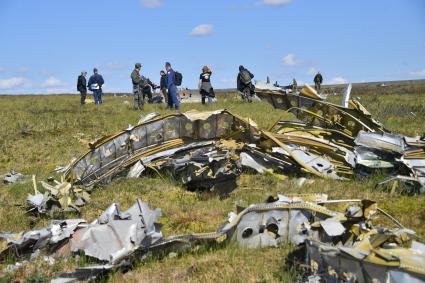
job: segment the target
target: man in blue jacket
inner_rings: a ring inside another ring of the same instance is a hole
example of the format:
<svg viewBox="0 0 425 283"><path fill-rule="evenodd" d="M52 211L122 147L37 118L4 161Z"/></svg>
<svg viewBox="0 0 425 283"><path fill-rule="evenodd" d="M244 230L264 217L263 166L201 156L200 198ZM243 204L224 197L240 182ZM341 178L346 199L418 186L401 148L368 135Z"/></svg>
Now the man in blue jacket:
<svg viewBox="0 0 425 283"><path fill-rule="evenodd" d="M104 81L103 77L99 74L98 75L98 71L95 67L93 70L93 74L90 78L88 84L89 90L93 92L94 99L95 101L95 105L102 104L102 87L104 83Z"/></svg>
<svg viewBox="0 0 425 283"><path fill-rule="evenodd" d="M180 103L177 96L177 88L175 78L175 73L171 66L172 65L168 62L165 63L166 73L167 71L166 78L166 85L168 89L168 104L167 109L172 109L174 105L176 110L179 110L180 104Z"/></svg>

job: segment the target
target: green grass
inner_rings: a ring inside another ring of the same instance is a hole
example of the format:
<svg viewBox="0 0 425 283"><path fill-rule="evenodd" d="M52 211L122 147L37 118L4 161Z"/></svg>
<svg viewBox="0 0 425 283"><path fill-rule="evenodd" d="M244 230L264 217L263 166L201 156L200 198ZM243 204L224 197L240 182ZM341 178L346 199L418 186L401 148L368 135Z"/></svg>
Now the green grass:
<svg viewBox="0 0 425 283"><path fill-rule="evenodd" d="M153 208L160 207L164 213L159 222L164 223L163 232L165 236L193 232L206 232L213 231L226 220L228 212L234 210L235 204L246 204L262 202L270 195L281 193L327 193L332 198L365 198L376 200L379 205L401 221L406 227L417 231L420 236L425 236L425 196L412 197L395 194L391 195L373 189L378 177L364 180L343 182L339 181L315 179L313 183L299 188L292 179L280 181L268 176L243 174L238 180L239 186L228 198L221 200L216 196L189 192L169 180L164 181L159 178L147 178L128 180L116 180L104 188L93 191L92 202L83 208L80 217L92 221L112 202L119 202L124 210L133 204L136 198L140 198ZM78 95L61 96L40 96L0 97L0 124L0 173L4 173L12 168L29 175L36 174L39 181L55 174L51 172L57 165L66 165L72 157L76 157L87 150L86 143L109 133L126 128L130 124L136 124L141 115L154 111L166 113L162 106L148 104L143 112L131 111L132 97L106 97L103 105L99 107L92 105L80 106ZM177 257L150 258L145 262L138 263L134 269L125 274L115 273L108 279L112 282L137 282L144 281L159 282L182 281L203 282L207 281L224 282L273 282L278 281L291 282L295 280L296 271L284 269L286 257L292 248L248 250L242 249L233 243L226 247L219 246L195 249ZM402 96L389 95L383 96L367 96L360 97L365 107L390 130L408 135L422 135L425 131L425 101L422 95ZM32 192L31 181L23 184L0 185L0 230L17 232L45 226L51 221L46 218L34 219L26 215L22 206L28 193ZM226 98L219 97L219 102L211 106L203 106L199 104L182 104L182 111L194 109L202 110L227 109L242 116L252 118L262 129L268 129L278 118L293 119L292 115L286 114L266 103L245 104L230 96ZM41 279L50 278L62 270L68 270L85 261L71 259L66 263L59 262L51 267L40 259L14 274L0 274L3 280L30 278ZM339 102L341 97L331 97L332 101Z"/></svg>

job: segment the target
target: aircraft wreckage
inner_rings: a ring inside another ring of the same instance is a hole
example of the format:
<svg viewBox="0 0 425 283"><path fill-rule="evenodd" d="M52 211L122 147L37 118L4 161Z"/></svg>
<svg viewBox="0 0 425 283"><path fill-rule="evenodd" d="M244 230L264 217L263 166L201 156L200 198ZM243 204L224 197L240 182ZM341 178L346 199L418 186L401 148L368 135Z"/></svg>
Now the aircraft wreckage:
<svg viewBox="0 0 425 283"><path fill-rule="evenodd" d="M45 213L56 207L66 210L76 210L90 200L89 188L107 183L117 177L138 177L149 174L168 174L191 190L209 190L224 195L236 188L236 178L244 171L267 173L277 176L296 176L307 175L344 180L369 175L378 170L388 174L389 178L377 184L387 190L413 194L423 193L425 189L425 140L420 137L414 138L391 133L379 122L372 118L370 113L356 100L348 100L347 94L344 99L351 107L341 106L324 101L314 90L307 86L296 94L286 93L283 89L267 84L257 84L257 95L277 108L292 112L300 121L277 121L269 131L262 130L250 119L244 118L225 110L206 112L193 111L162 116L150 114L140 121L138 125L104 137L90 144L90 150L67 167L61 182L42 182L44 193L39 192L34 180L35 193L27 198L30 211Z"/></svg>
<svg viewBox="0 0 425 283"><path fill-rule="evenodd" d="M97 262L96 265L81 266L72 272L62 274L51 282L73 282L81 280L92 280L111 271L130 268L137 259L141 260L146 253L160 254L183 251L200 244L228 243L231 239L235 239L241 247L251 248L266 247L277 247L290 244L300 247L304 254L298 259L303 262L305 279L309 282L425 282L425 243L412 231L405 228L396 220L378 207L375 202L368 200L328 200L325 194L269 197L265 203L253 204L245 208L241 208L239 213L230 213L227 221L215 232L164 237L156 220L161 216L161 209L151 210L147 204L139 200L126 211L121 212L119 205L114 203L101 214L99 218L90 223L82 219L55 220L47 228L18 234L0 233L0 260L12 257L18 259L31 258L31 254L43 251L56 258L79 253L83 253ZM379 216L387 217L397 228L382 227L373 223ZM327 206L336 203L348 203L344 212L330 210Z"/></svg>
<svg viewBox="0 0 425 283"><path fill-rule="evenodd" d="M237 176L246 171L269 174L276 177L297 176L313 176L343 180L369 175L378 170L386 172L389 178L377 184L389 190L413 194L423 193L425 185L425 142L423 138L413 138L389 132L357 101L344 98L350 107L341 106L327 102L311 88L306 87L299 93L291 94L273 86L258 84L257 95L277 108L293 113L300 121L278 121L267 131L261 129L250 119L244 118L225 110L206 112L191 111L162 116L150 113L135 126L104 137L90 144L90 150L62 170L64 174L60 181L41 182L42 193L33 175L34 194L27 197L28 210L37 214L51 213L54 209L77 211L90 200L90 188L108 183L116 177L137 178L152 174L167 174L191 190L208 190L224 195L235 189ZM230 213L228 221L215 232L164 237L156 220L161 214L160 209L152 210L139 199L128 211L122 212L118 204L113 204L96 220L90 223L83 219L54 220L47 228L18 234L1 233L0 260L9 257L24 258L39 250L45 250L58 257L68 254L82 253L98 261L99 265L82 267L71 273L62 274L57 282L92 279L113 270L127 267L147 252L180 251L200 243L211 244L235 238L242 247L252 248L287 244L300 245L304 250L303 262L307 269L309 282L329 281L334 282L425 282L425 246L423 240L368 200L354 200L328 201L326 195L302 195L271 198L265 203L252 205L237 213ZM371 223L378 213L389 218L398 228L387 228ZM330 210L326 204L350 202L345 212Z"/></svg>
<svg viewBox="0 0 425 283"><path fill-rule="evenodd" d="M349 98L349 91L344 95L343 104L347 104L351 107L341 106L324 101L322 96L318 95L316 91L307 85L297 94L287 94L283 89L267 84L260 83L256 89L257 95L264 101L268 102L278 109L282 109L294 114L301 122L283 121L277 121L270 131L283 143L293 143L324 157L330 158L332 163L336 166L341 165L341 171L345 171L348 175L365 176L376 170L387 172L391 176L377 185L387 185L391 183L392 191L401 187L402 191L411 194L425 193L425 136L419 137L410 137L392 133L384 127L382 123L372 118L372 116L359 101ZM354 166L353 159L348 159L347 156L354 156Z"/></svg>

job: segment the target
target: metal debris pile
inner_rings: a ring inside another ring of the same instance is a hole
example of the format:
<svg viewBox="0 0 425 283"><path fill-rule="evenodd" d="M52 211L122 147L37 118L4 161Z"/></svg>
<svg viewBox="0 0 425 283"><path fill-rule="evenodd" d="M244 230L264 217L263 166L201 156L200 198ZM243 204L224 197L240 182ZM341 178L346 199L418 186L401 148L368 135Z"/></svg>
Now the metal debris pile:
<svg viewBox="0 0 425 283"><path fill-rule="evenodd" d="M119 204L113 203L93 222L89 223L82 219L54 220L47 228L21 233L0 233L0 262L11 258L20 259L32 259L33 255L43 251L49 253L55 258L62 258L68 255L81 253L100 262L105 263L111 267L117 267L124 263L124 259L138 250L150 247L163 239L160 229L161 225L155 222L161 215L161 209L152 210L144 203L138 199L134 205L122 213ZM87 280L99 276L103 273L103 268L97 272L79 273L76 279Z"/></svg>
<svg viewBox="0 0 425 283"><path fill-rule="evenodd" d="M47 182L41 181L40 183L44 189L44 193L39 191L36 180L35 175L33 175L32 180L33 180L34 194L29 194L26 201L27 201L28 212L38 214L49 214L53 217L55 212L79 212L81 207L83 206L91 200L89 192L89 189L77 186L63 180L59 181L51 179Z"/></svg>
<svg viewBox="0 0 425 283"><path fill-rule="evenodd" d="M162 116L154 112L142 118L136 126L130 126L125 130L109 135L89 144L90 150L65 168L62 181L51 184L42 183L45 192L40 193L34 184L35 194L28 197L29 212L50 213L53 207L62 210L78 211L81 206L90 201L89 190L95 186L109 183L112 179L122 177L134 178L157 174L170 176L191 190L210 190L224 196L237 187L236 179L243 172L270 173L276 177L297 176L313 176L343 180L369 176L378 171L390 177L376 184L385 190L410 194L425 193L425 140L420 137L414 138L391 133L379 122L356 100L349 100L349 91L344 95L343 104L348 106L341 106L327 102L307 85L298 93L288 93L279 87L257 83L257 95L277 108L293 113L300 121L277 121L273 127L267 131L262 130L250 119L245 119L226 110L207 112L192 111Z"/></svg>
<svg viewBox="0 0 425 283"><path fill-rule="evenodd" d="M269 133L260 130L252 120L243 118L224 110L210 112L200 112L192 111L181 114L174 114L161 117L151 115L136 126L100 139L90 145L90 150L68 166L61 183L56 181L54 186L43 182L44 193L39 192L34 181L34 195L30 195L27 200L29 210L41 214L50 213L52 207L56 207L78 211L78 207L89 201L88 191L95 186L109 183L113 178L126 177L132 178L152 174L169 175L192 190L208 190L224 195L236 188L236 179L243 171L270 172L276 175L289 174L295 175L302 174L295 158L286 146ZM317 170L306 165L306 172Z"/></svg>
<svg viewBox="0 0 425 283"><path fill-rule="evenodd" d="M303 154L318 156L325 161L313 165L328 169L332 171L322 170L322 176L334 178L350 178L368 176L377 171L385 173L391 177L383 181L377 184L393 191L411 194L425 193L425 137L408 137L403 135L391 133L378 121L372 118L371 114L355 99L350 100L350 86L344 96L342 106L327 102L307 85L298 94L287 93L280 88L267 84L260 84L256 91L258 96L278 109L282 109L295 115L301 121L278 121L271 129L272 134L283 143L294 145L302 148ZM301 156L302 162L309 162L309 156Z"/></svg>
<svg viewBox="0 0 425 283"><path fill-rule="evenodd" d="M69 254L83 253L99 263L81 267L72 272L63 274L54 282L64 282L93 279L108 272L122 268L130 268L137 259L141 260L148 251L157 254L175 252L180 252L198 244L211 244L235 239L241 247L254 248L271 246L276 247L291 244L299 246L305 254L300 258L307 272L309 282L318 282L322 280L329 282L425 282L425 246L423 241L417 237L413 231L404 228L400 223L378 207L375 202L367 200L328 200L325 194L269 197L265 203L253 204L236 213L231 212L227 221L215 232L164 237L160 231L161 225L156 222L161 215L160 209L152 210L144 203L139 200L125 212L121 212L118 204L113 204L103 212L98 219L90 223L82 219L62 220L53 221L47 228L18 234L0 233L0 248L0 260L12 256L18 259L30 257L32 253L41 250L57 258ZM380 214L394 223L396 228L382 227L374 223ZM345 212L332 210L326 207L336 203L348 203Z"/></svg>

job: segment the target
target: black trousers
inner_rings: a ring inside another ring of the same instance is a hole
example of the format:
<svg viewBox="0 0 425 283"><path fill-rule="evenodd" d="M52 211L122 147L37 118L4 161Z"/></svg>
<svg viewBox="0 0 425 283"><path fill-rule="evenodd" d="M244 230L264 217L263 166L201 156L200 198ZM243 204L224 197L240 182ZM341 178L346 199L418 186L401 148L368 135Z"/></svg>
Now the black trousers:
<svg viewBox="0 0 425 283"><path fill-rule="evenodd" d="M84 105L85 104L85 100L87 95L87 91L80 91L81 97L81 105Z"/></svg>

